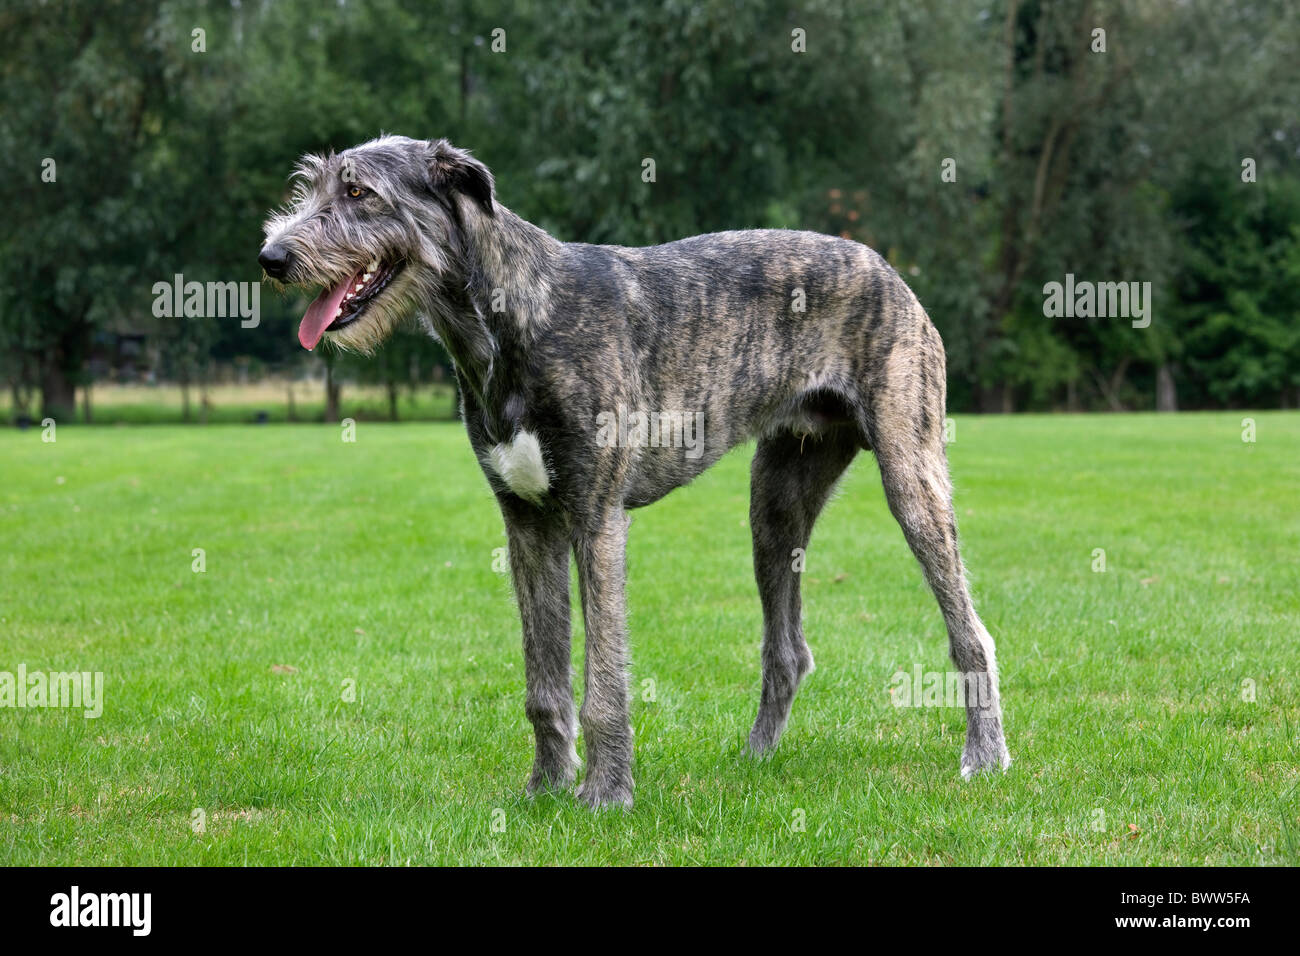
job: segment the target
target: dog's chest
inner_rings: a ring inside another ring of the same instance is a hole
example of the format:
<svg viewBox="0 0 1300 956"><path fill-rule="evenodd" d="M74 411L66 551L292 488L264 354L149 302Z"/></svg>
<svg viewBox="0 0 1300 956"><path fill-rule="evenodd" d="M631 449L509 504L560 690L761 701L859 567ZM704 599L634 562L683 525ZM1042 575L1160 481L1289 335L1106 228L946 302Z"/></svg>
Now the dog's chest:
<svg viewBox="0 0 1300 956"><path fill-rule="evenodd" d="M510 489L521 498L534 503L539 502L550 486L550 475L545 462L540 444L535 434L526 430L519 430L509 442L499 443L487 451L487 464Z"/></svg>

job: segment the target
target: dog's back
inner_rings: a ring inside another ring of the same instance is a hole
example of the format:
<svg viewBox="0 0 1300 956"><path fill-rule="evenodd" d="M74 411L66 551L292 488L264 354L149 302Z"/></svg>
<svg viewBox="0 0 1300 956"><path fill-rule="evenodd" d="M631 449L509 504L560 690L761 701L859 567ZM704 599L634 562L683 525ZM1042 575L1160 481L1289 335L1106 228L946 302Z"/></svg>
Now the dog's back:
<svg viewBox="0 0 1300 956"><path fill-rule="evenodd" d="M923 309L901 277L879 254L857 242L804 231L756 230L707 234L648 248L567 244L551 290L551 320L533 344L564 370L557 384L581 411L626 409L657 415L700 410L705 424L702 454L673 454L671 448L632 456L629 503L651 502L701 472L733 446L758 435L784 431L815 437L830 428L849 424L859 432L860 445L867 446L873 398L885 395L891 354L902 348L926 366L925 376L943 383L943 351Z"/></svg>

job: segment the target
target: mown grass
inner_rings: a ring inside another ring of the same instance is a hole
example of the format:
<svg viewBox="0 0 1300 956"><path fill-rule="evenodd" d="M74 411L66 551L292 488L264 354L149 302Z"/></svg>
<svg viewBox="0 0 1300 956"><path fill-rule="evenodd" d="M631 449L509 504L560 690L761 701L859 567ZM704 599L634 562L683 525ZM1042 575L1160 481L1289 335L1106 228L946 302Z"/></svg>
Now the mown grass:
<svg viewBox="0 0 1300 956"><path fill-rule="evenodd" d="M942 622L884 502L873 462L860 457L815 535L804 580L806 629L817 659L776 756L758 764L740 754L758 696L760 616L746 524L748 448L736 451L693 486L636 515L629 560L637 791L633 813L590 814L568 796L521 797L531 758L517 621L506 579L492 568L504 539L498 515L459 426L359 424L356 444L342 443L338 427L60 428L52 445L36 431L0 433L0 669L103 671L106 705L98 720L65 710L0 709L0 864L800 863L959 864L1295 864L1300 861L1300 564L1300 415L1256 412L1257 442L1242 442L1242 413L1153 416L960 418L951 452L965 552L984 619L999 642L1008 738L1015 762L1007 775L961 783L956 770L964 717L958 709L892 707L888 689L896 670L947 670ZM206 572L192 572L193 548L205 549ZM1106 572L1093 572L1095 548L1106 549Z"/></svg>
<svg viewBox="0 0 1300 956"><path fill-rule="evenodd" d="M192 423L213 424L287 423L319 423L324 420L326 403L323 384L314 381L264 381L245 384L215 384L203 390L193 386L189 391L190 406L187 419L182 389L174 385L131 385L97 384L90 391L90 425L143 425ZM415 389L399 388L396 412L398 421L447 421L457 417L455 390L450 384L434 384ZM342 384L339 417L363 421L392 420L392 410L385 387ZM0 423L15 424L18 416L9 393L0 392ZM85 389L79 389L73 422L87 424ZM27 411L34 423L41 420L39 407Z"/></svg>

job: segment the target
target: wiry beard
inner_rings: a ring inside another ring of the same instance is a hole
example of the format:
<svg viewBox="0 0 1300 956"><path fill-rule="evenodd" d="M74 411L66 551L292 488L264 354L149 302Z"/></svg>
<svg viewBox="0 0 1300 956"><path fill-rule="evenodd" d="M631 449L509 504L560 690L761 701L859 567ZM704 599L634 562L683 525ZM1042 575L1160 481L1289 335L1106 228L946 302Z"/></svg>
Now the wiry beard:
<svg viewBox="0 0 1300 956"><path fill-rule="evenodd" d="M354 321L337 330L326 330L321 341L339 350L359 353L368 357L373 355L393 333L396 329L413 316L420 306L413 292L417 284L408 276L409 265L377 299L366 307L364 313Z"/></svg>

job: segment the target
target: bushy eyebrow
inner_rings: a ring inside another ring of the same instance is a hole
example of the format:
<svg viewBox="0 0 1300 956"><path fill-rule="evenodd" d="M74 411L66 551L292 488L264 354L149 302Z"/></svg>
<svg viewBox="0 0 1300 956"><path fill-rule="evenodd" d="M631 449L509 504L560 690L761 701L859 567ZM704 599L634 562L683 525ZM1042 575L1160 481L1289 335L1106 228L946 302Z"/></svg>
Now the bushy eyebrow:
<svg viewBox="0 0 1300 956"><path fill-rule="evenodd" d="M328 164L329 158L316 154L307 154L302 157L291 172L290 179L301 179L310 180L315 179Z"/></svg>
<svg viewBox="0 0 1300 956"><path fill-rule="evenodd" d="M339 163L338 178L345 188L355 186L374 192L373 187L363 181L364 174L359 163L350 157L346 157Z"/></svg>

